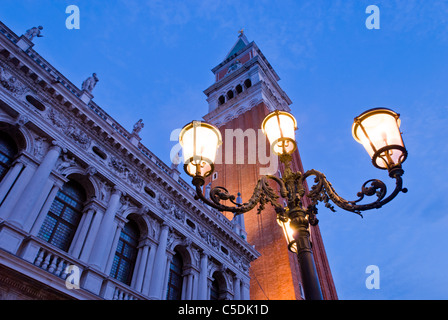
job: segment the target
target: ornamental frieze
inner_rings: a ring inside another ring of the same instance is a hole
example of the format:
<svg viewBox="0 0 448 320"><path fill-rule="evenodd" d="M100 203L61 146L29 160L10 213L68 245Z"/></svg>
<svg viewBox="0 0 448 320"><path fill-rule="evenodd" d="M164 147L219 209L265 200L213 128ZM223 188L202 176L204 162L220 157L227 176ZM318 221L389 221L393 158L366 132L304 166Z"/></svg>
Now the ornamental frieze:
<svg viewBox="0 0 448 320"><path fill-rule="evenodd" d="M0 66L0 83L2 87L11 92L14 96L18 97L21 96L30 91L30 89L20 81L11 73L4 68L5 67Z"/></svg>
<svg viewBox="0 0 448 320"><path fill-rule="evenodd" d="M47 115L48 118L55 127L68 137L72 139L78 146L85 150L89 147L92 140L88 136L83 130L76 126L74 122L63 115L55 111L54 109L50 109Z"/></svg>

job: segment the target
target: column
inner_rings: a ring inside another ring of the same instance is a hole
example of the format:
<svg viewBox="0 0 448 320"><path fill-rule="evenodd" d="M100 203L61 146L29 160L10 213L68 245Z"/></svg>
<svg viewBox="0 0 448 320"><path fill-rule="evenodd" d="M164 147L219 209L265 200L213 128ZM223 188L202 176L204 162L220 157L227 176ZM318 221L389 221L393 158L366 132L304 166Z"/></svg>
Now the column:
<svg viewBox="0 0 448 320"><path fill-rule="evenodd" d="M194 280L194 276L193 271L191 268L183 272L183 277L182 292L181 299L184 300L192 300L193 294Z"/></svg>
<svg viewBox="0 0 448 320"><path fill-rule="evenodd" d="M103 272L109 275L111 270L116 252L116 250L120 237L123 228L125 224L125 222L124 221L120 221L116 224L116 228L114 237L112 243L109 248L107 246L108 256L106 266Z"/></svg>
<svg viewBox="0 0 448 320"><path fill-rule="evenodd" d="M130 286L134 289L135 289L137 281L138 274L141 262L142 254L143 250L143 246L139 243L137 247L137 253L136 260L134 265L134 269L131 278L131 282Z"/></svg>
<svg viewBox="0 0 448 320"><path fill-rule="evenodd" d="M241 283L240 279L236 276L235 276L233 285L234 289L234 300L241 300Z"/></svg>
<svg viewBox="0 0 448 320"><path fill-rule="evenodd" d="M182 274L182 285L181 300L188 300L187 296L188 282L188 273L187 275L184 271Z"/></svg>
<svg viewBox="0 0 448 320"><path fill-rule="evenodd" d="M30 232L32 235L37 236L44 221L53 202L57 194L62 187L62 182L53 185L53 186L43 206L42 207L36 220L35 220Z"/></svg>
<svg viewBox="0 0 448 320"><path fill-rule="evenodd" d="M95 239L97 235L100 224L104 215L104 212L103 212L98 209L96 209L94 213L93 219L85 241L79 259L83 261L87 262L94 244Z"/></svg>
<svg viewBox="0 0 448 320"><path fill-rule="evenodd" d="M62 149L59 145L53 145L49 150L29 182L14 208L9 219L13 223L22 228L27 219L28 219L31 212L40 195L40 191L43 185L47 180L57 161L61 153Z"/></svg>
<svg viewBox="0 0 448 320"><path fill-rule="evenodd" d="M139 256L140 256L139 260L140 260L138 265L136 266L134 275L136 278L134 289L141 292L146 271L146 267L148 260L149 249L149 245L148 241L145 241L145 242L141 248Z"/></svg>
<svg viewBox="0 0 448 320"><path fill-rule="evenodd" d="M250 300L250 284L248 282L242 281L241 286L241 300Z"/></svg>
<svg viewBox="0 0 448 320"><path fill-rule="evenodd" d="M119 189L115 189L112 194L109 201L108 206L102 220L91 251L89 259L89 263L93 266L104 272L113 239L112 238L113 234L116 229L114 227L114 221L115 215L120 205L120 200L122 193Z"/></svg>
<svg viewBox="0 0 448 320"><path fill-rule="evenodd" d="M173 256L172 254L168 254L165 269L165 274L162 286L163 290L162 291L161 299L165 299L166 300L168 288L168 284L170 271L171 261L172 263Z"/></svg>
<svg viewBox="0 0 448 320"><path fill-rule="evenodd" d="M212 281L211 279L207 278L207 288L206 293L207 291L206 296L206 300L210 300L210 295L211 291Z"/></svg>
<svg viewBox="0 0 448 320"><path fill-rule="evenodd" d="M192 270L190 270L188 276L187 274L188 281L187 292L186 300L192 300L194 286L193 279L194 281L194 276L192 272Z"/></svg>
<svg viewBox="0 0 448 320"><path fill-rule="evenodd" d="M148 295L149 293L150 286L152 273L154 264L156 249L156 245L152 243L150 245L149 255L148 260L146 266L144 278L142 286L142 292L144 295Z"/></svg>
<svg viewBox="0 0 448 320"><path fill-rule="evenodd" d="M35 166L30 163L28 163L21 172L20 174L3 200L1 204L0 211L0 218L7 219L14 206L17 202L26 186L35 172L36 169Z"/></svg>
<svg viewBox="0 0 448 320"><path fill-rule="evenodd" d="M206 300L207 298L207 282L208 262L208 255L204 252L201 253L200 262L200 273L199 278L198 299L200 300Z"/></svg>
<svg viewBox="0 0 448 320"><path fill-rule="evenodd" d="M29 232L36 221L38 218L39 220L39 215L43 206L53 187L54 183L53 179L48 179L44 186L41 188L39 197L30 213L29 218L25 221L23 225L23 229L28 232Z"/></svg>
<svg viewBox="0 0 448 320"><path fill-rule="evenodd" d="M192 300L198 300L198 290L199 274L196 270L193 275L193 287L192 296Z"/></svg>
<svg viewBox="0 0 448 320"><path fill-rule="evenodd" d="M169 228L167 224L162 224L159 238L159 242L155 256L155 258L151 280L151 283L149 293L149 297L155 299L160 299L163 291L163 286L165 269L167 260L166 259L166 255L167 241Z"/></svg>
<svg viewBox="0 0 448 320"><path fill-rule="evenodd" d="M86 212L82 215L81 221L77 230L73 241L71 247L70 245L69 253L71 253L75 258L79 258L80 253L84 243L86 239L87 233L92 222L95 211L93 208L88 208Z"/></svg>
<svg viewBox="0 0 448 320"><path fill-rule="evenodd" d="M23 162L19 161L16 161L8 171L4 178L3 179L0 186L0 202L2 201L16 180L24 166Z"/></svg>

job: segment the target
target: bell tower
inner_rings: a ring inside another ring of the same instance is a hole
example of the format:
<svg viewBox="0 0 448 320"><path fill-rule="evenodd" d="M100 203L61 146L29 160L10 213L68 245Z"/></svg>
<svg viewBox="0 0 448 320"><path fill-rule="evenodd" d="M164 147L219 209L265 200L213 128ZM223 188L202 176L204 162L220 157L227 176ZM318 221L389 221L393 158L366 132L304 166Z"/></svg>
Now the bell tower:
<svg viewBox="0 0 448 320"><path fill-rule="evenodd" d="M240 194L239 201L247 202L252 194L260 175L267 174L281 175L283 170L276 156L271 154L269 145L265 137L261 132L261 124L266 115L275 110L290 111L291 100L278 84L279 77L259 48L254 42L249 42L241 30L237 40L221 63L211 70L215 76L215 82L204 91L209 107L209 112L203 117L205 121L218 127L223 137L223 144L217 157L214 172L205 184L226 187L232 195ZM233 213L224 213L226 217L238 224L243 238L247 236L247 240L262 256L252 263L250 271L251 281L250 297L254 300L276 300L303 299L302 281L296 255L288 250L282 228L278 225L274 209L268 203L260 215L255 209L234 220ZM324 299L338 299L318 225L311 230L315 263ZM292 169L304 172L298 150L293 154ZM279 197L279 204L284 200Z"/></svg>

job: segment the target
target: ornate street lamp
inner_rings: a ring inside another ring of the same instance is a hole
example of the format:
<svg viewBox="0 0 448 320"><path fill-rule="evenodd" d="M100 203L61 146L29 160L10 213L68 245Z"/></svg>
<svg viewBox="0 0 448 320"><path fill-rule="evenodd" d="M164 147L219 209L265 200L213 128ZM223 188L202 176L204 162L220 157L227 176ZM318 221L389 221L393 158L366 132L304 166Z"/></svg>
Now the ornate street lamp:
<svg viewBox="0 0 448 320"><path fill-rule="evenodd" d="M353 135L356 141L361 143L372 158L373 165L378 168L391 170L396 167L401 167L401 164L406 160L407 154L399 128L401 122L397 113L389 109L384 108L370 109L356 118L352 128Z"/></svg>
<svg viewBox="0 0 448 320"><path fill-rule="evenodd" d="M297 129L297 123L294 117L290 113L278 110L273 112L266 116L262 123L262 131L267 137L271 145L273 152L279 156L284 155L291 154L295 151L297 147L295 139L295 132Z"/></svg>
<svg viewBox="0 0 448 320"><path fill-rule="evenodd" d="M207 123L198 121L193 121L185 126L180 133L179 140L183 150L184 159L184 169L188 175L194 177L199 176L204 178L210 175L214 169L214 163L217 149L222 143L221 133L217 128Z"/></svg>
<svg viewBox="0 0 448 320"><path fill-rule="evenodd" d="M184 169L193 179L192 183L196 188L197 197L210 206L220 211L232 212L236 215L245 213L259 205L257 210L260 214L268 202L275 208L278 222L284 231L289 250L297 254L306 298L310 300L322 300L322 294L314 262L310 239L310 225L317 225L317 204L322 201L330 210L335 211L334 207L330 202L343 209L361 215L362 211L379 208L393 199L400 192L407 192L407 189L402 187L402 163L406 160L407 154L399 128L400 124L399 115L391 110L382 108L369 110L356 117L352 129L355 140L363 144L370 156L375 167L388 170L390 177L396 180L395 190L388 196L385 183L376 179L369 180L363 184L357 200L348 201L338 195L323 173L313 169L304 173L291 171L292 154L296 149L295 132L297 128L297 122L291 114L283 111L275 111L267 115L262 124L262 129L269 141L273 152L278 155L285 168L282 178L273 175L261 176L250 199L245 203L241 203L223 187L218 186L212 189L208 198L203 195L202 188L205 183L205 178L213 172L215 155L221 142L219 130L213 126L202 122L193 122L184 127L180 135L180 142L183 148L185 162ZM304 186L304 181L310 177L314 177L314 184L308 193ZM373 202L366 204L358 204L366 196L377 196ZM275 181L279 188L279 196L269 184L269 180ZM278 201L280 196L286 200L286 206L280 205ZM228 200L235 206L227 206L220 202ZM308 198L308 202L304 202L304 197Z"/></svg>

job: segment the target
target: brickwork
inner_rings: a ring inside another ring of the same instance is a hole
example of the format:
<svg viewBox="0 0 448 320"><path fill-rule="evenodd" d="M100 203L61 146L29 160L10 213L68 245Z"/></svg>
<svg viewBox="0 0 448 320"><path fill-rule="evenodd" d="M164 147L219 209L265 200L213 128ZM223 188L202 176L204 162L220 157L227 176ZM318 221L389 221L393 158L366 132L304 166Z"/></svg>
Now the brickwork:
<svg viewBox="0 0 448 320"><path fill-rule="evenodd" d="M261 214L256 214L256 209L244 214L245 227L247 232L248 242L252 245L261 253L261 257L252 263L250 272L251 280L251 299L256 300L272 299L277 300L302 299L300 287L301 277L296 256L288 251L285 239L282 230L277 223L275 210L268 204ZM245 140L245 164L236 164L236 158L233 164L217 164L214 171L218 173L216 179L212 181L212 186L225 186L231 194L241 193L243 202L247 202L252 194L257 181L260 175L260 168L267 167L258 163L254 164L247 164L248 157L247 150L247 140ZM338 299L318 226L313 228L312 235L315 262L323 293L324 299ZM224 139L226 129L240 129L245 130L251 128L256 130L261 127L261 123L269 111L264 103L260 104L236 118L226 123L219 128ZM299 153L297 150L293 157L293 169L303 171ZM223 160L226 153L226 145L225 140L222 149ZM236 153L237 144L233 142L234 156ZM231 213L225 213L230 220L234 217ZM278 188L274 183L271 187Z"/></svg>

